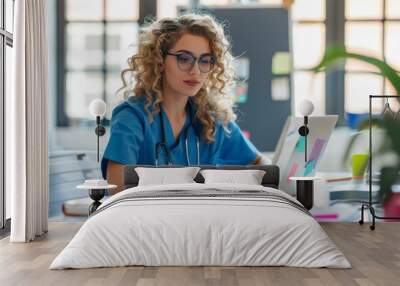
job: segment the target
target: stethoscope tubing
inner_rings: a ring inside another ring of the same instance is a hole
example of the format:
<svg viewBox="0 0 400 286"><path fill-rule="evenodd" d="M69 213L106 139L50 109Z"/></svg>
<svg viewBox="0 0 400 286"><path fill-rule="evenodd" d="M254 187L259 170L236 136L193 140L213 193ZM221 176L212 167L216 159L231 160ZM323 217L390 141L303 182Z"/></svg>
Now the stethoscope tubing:
<svg viewBox="0 0 400 286"><path fill-rule="evenodd" d="M158 166L159 157L162 147L167 157L167 162L168 166L173 164L171 154L171 152L168 147L166 141L164 122L162 114L162 113L161 109L159 113L160 119L161 131L162 141L157 143L155 147L155 165ZM185 150L187 162L188 165L190 165L189 152L188 134L189 128L192 124L192 119L190 125L186 127L185 132ZM200 145L198 137L196 133L196 145L197 161L197 165L200 165Z"/></svg>

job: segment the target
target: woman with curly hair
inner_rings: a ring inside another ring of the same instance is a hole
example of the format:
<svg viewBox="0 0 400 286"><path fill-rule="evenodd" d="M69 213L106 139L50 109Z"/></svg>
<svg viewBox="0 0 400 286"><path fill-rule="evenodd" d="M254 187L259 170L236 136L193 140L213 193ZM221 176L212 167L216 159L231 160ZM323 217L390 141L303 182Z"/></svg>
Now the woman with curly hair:
<svg viewBox="0 0 400 286"><path fill-rule="evenodd" d="M256 148L243 134L235 121L236 117L233 111L233 102L230 96L226 94L226 90L233 80L233 73L231 67L232 58L229 44L220 25L209 15L188 14L175 18L165 18L151 23L141 31L138 53L128 59L129 68L123 71L121 76L124 86L125 100L113 110L111 122L111 135L102 160L102 174L111 183L122 186L123 166L129 164L163 165L167 164L188 165L242 165L260 163L262 158ZM126 73L134 73L135 83L134 88L129 88L125 79Z"/></svg>

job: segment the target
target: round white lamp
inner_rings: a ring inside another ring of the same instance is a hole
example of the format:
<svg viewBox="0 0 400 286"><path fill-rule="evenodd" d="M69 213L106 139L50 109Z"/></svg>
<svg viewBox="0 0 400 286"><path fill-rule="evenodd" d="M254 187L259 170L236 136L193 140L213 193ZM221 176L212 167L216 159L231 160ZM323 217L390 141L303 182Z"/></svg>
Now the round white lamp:
<svg viewBox="0 0 400 286"><path fill-rule="evenodd" d="M311 115L314 110L314 106L313 102L307 99L304 99L299 103L298 110L302 116L307 116Z"/></svg>
<svg viewBox="0 0 400 286"><path fill-rule="evenodd" d="M92 101L89 106L89 111L92 116L96 118L97 116L102 117L103 117L106 112L106 104L103 100L99 99L96 99Z"/></svg>

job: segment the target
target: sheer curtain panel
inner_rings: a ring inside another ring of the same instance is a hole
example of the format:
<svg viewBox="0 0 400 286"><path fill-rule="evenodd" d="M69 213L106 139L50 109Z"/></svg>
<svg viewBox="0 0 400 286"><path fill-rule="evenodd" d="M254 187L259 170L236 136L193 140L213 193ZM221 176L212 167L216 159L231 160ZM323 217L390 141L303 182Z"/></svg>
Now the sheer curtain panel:
<svg viewBox="0 0 400 286"><path fill-rule="evenodd" d="M6 133L7 155L6 187L11 188L11 242L28 242L48 231L48 224L48 133L47 84L48 53L47 48L45 0L19 0L15 2L14 43L13 56L14 63L11 98L7 100L6 120L7 124Z"/></svg>

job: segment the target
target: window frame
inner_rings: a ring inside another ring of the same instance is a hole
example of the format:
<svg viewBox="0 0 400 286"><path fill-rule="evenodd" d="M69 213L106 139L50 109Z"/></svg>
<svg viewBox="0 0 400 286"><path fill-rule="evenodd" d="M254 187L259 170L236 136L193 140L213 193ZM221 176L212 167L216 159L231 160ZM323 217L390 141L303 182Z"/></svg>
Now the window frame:
<svg viewBox="0 0 400 286"><path fill-rule="evenodd" d="M98 72L102 74L103 88L101 97L107 104L107 76L109 72L106 61L107 45L107 25L115 23L137 23L142 24L145 20L143 15L156 15L157 5L155 0L148 1L144 0L139 0L139 16L138 20L107 20L105 16L107 8L106 5L106 1L112 1L110 0L101 0L103 7L103 15L102 20L81 20L67 21L66 16L66 0L58 0L57 3L57 82L56 110L56 127L68 127L75 126L75 123L80 123L82 119L73 120L68 117L66 110L66 76L68 72L66 65L66 41L66 26L70 23L97 23L102 24L103 29L102 36L102 51L103 59L101 68L93 70L81 70L86 73L93 72ZM109 120L105 119L103 122L104 125L109 125Z"/></svg>
<svg viewBox="0 0 400 286"><path fill-rule="evenodd" d="M294 114L296 114L296 104L295 106L296 99L294 90L295 86L294 82L296 73L307 72L311 73L309 67L304 68L299 68L295 67L294 62L294 35L293 37L294 29L294 24L311 26L314 25L323 25L325 28L325 39L324 37L325 43L324 42L325 49L328 44L326 36L328 32L327 11L328 13L328 0L321 0L325 2L325 19L319 20L298 20L291 18L291 38L292 46L291 50L293 62L292 65L292 75L293 89L292 93L293 97L292 102L292 109ZM325 92L324 96L324 103L323 110L325 110L324 114L327 114L326 91L326 75L325 77L325 86L324 88Z"/></svg>
<svg viewBox="0 0 400 286"><path fill-rule="evenodd" d="M57 127L66 127L70 126L70 122L65 110L65 90L66 86L65 81L65 56L66 52L65 43L65 0L59 0L57 3L58 22L57 37L57 60L58 64L57 79L57 106L56 110L57 118ZM338 126L345 125L345 84L346 74L351 73L358 73L355 71L347 71L344 69L335 69L325 73L325 108L326 114L339 114L339 119ZM325 45L326 47L332 44L341 44L345 45L345 26L346 22L362 22L367 20L361 19L354 19L350 20L345 18L345 10L346 0L338 0L332 1L326 0L325 4L326 16L324 21L316 21L325 25ZM143 23L144 15L149 14L155 15L157 8L157 1L153 0L149 3L144 0L139 0L139 24ZM373 19L373 21L381 21L382 25L382 43L383 55L385 59L385 22L400 22L400 19L388 19L386 16L386 4L387 0L383 0L383 19ZM103 79L104 83L103 92L103 99L106 95L106 70L103 65ZM103 52L106 52L105 38L105 34L103 31ZM383 79L382 93L385 93L386 83ZM302 71L298 69L295 71Z"/></svg>
<svg viewBox="0 0 400 286"><path fill-rule="evenodd" d="M344 37L345 33L344 29L345 25L345 0L334 0L336 1L325 0L325 20L292 20L293 23L306 24L323 24L325 27L325 48L333 44L345 44ZM345 71L341 69L333 69L325 73L325 85L324 90L325 114L336 114L340 115L336 126L341 126L345 125L345 113L344 104L345 100L344 93L344 89ZM307 69L293 68L293 77L295 72L307 71Z"/></svg>
<svg viewBox="0 0 400 286"><path fill-rule="evenodd" d="M0 118L2 119L0 125L0 237L7 235L10 231L10 223L11 219L6 219L6 203L5 172L5 165L6 167L5 156L6 152L5 147L6 118L5 116L6 94L6 65L7 53L6 55L7 46L13 49L13 33L6 30L6 17L9 15L6 15L6 5L5 0L1 0L0 4L1 6L1 11L2 15L0 25L0 57L2 65L1 64L0 79ZM12 12L14 15L15 0L11 0L12 2Z"/></svg>
<svg viewBox="0 0 400 286"><path fill-rule="evenodd" d="M342 126L346 125L345 120L345 106L344 108L345 100L344 89L345 71L342 69L334 69L326 73L325 98L325 104L326 114L335 114L340 115L336 126ZM334 1L326 1L326 46L334 44L345 44L345 0L336 0Z"/></svg>
<svg viewBox="0 0 400 286"><path fill-rule="evenodd" d="M359 23L372 21L375 22L380 22L382 26L382 40L381 44L383 55L383 59L385 59L386 47L386 27L385 23L390 22L400 22L400 18L387 18L386 13L386 4L387 0L383 0L382 3L383 15L381 19L370 19L366 18L362 19L346 19L345 10L346 0L338 0L332 1L326 0L326 17L325 21L326 33L326 47L333 44L340 44L345 45L345 26L347 22ZM370 72L356 71L349 71L344 68L335 68L326 73L325 78L325 106L326 114L339 114L339 120L336 126L342 126L346 125L345 116L346 112L345 107L346 94L345 93L345 82L347 74L364 74ZM381 94L385 94L387 82L383 79ZM301 69L296 69L296 71L301 71ZM384 105L383 100L381 105ZM296 21L300 23L302 21Z"/></svg>
<svg viewBox="0 0 400 286"><path fill-rule="evenodd" d="M356 23L371 22L380 23L382 27L381 30L382 34L380 46L382 50L382 60L386 61L386 23L390 22L393 23L400 23L400 18L387 18L386 14L387 0L382 0L382 7L381 5L382 13L382 18L367 18L347 19L344 15L343 20L343 35L344 33L343 41L345 45L345 27L346 23ZM356 70L348 70L345 68L343 72L343 99L345 100L346 95L345 92L345 85L346 75L351 74L372 74L368 71ZM379 94L386 94L387 82L384 77L380 75L382 83L382 87ZM383 99L381 102L383 110L385 102ZM344 114L345 112L345 106L343 105ZM342 13L345 13L344 8ZM365 95L367 101L367 95Z"/></svg>

